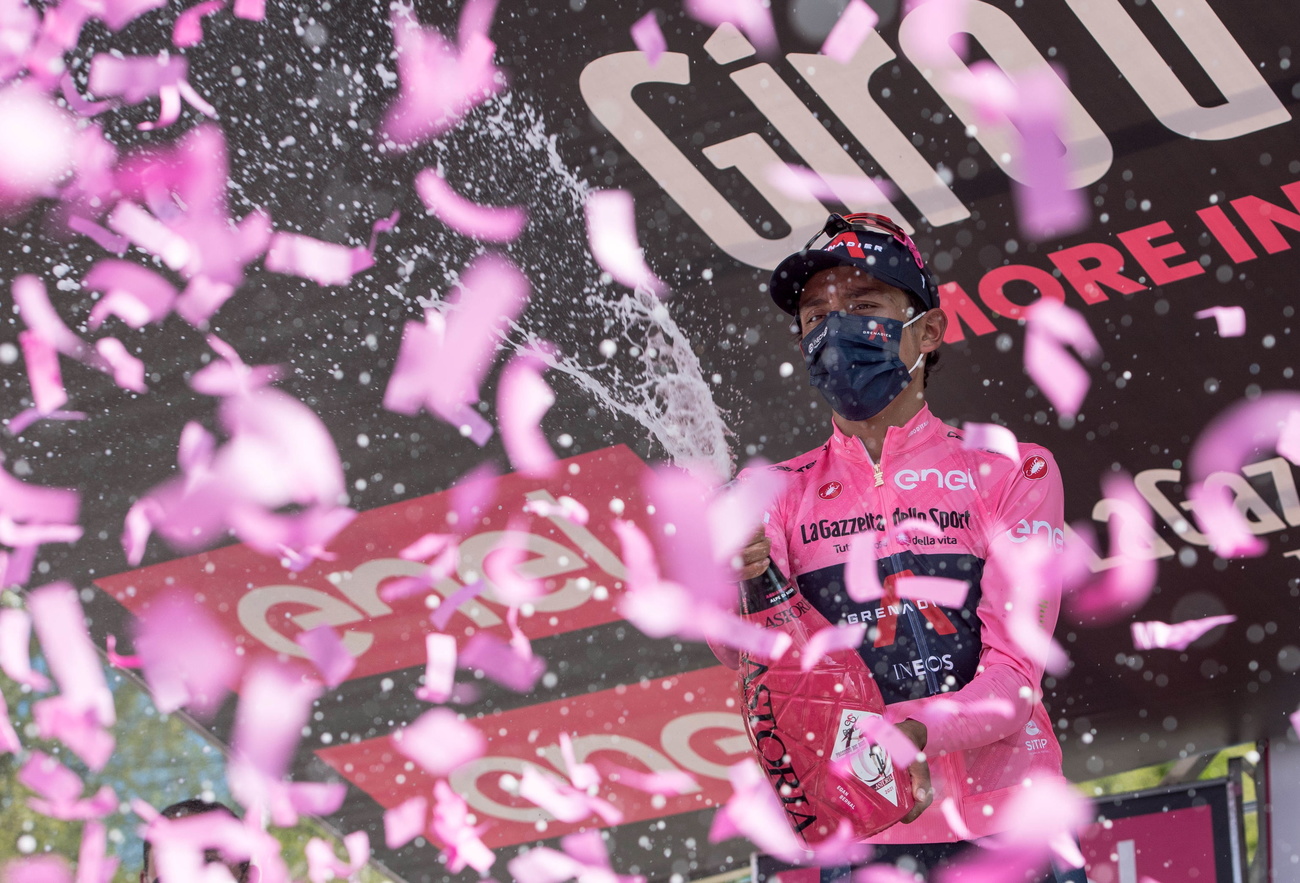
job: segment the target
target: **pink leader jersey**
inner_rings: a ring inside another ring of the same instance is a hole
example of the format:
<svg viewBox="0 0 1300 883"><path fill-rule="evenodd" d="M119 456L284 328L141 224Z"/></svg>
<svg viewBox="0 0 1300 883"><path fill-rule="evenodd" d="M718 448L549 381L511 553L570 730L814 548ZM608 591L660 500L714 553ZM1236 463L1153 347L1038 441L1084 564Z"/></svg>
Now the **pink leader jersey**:
<svg viewBox="0 0 1300 883"><path fill-rule="evenodd" d="M935 801L915 822L893 826L869 840L876 843L952 842L1000 832L999 809L1014 795L1035 781L1061 781L1061 751L1040 696L1046 640L1054 628L1061 600L1057 566L1032 566L1032 553L1049 560L1063 548L1063 494L1061 478L1050 452L1036 445L1019 444L1020 459L963 446L963 433L937 420L925 406L907 425L888 428L880 463L873 463L861 441L837 429L825 446L772 467L788 479L766 516L773 561L796 580L804 596L833 624L868 623L869 630L859 652L870 667L885 699L890 723L913 717L928 726L927 752L935 791ZM845 566L851 541L861 534L872 534L884 598L863 604L852 601L845 590ZM959 609L897 596L895 578L904 575L945 577L969 582L965 603ZM939 531L935 536L893 529L908 519L921 519ZM967 830L964 834L944 813L945 800Z"/></svg>

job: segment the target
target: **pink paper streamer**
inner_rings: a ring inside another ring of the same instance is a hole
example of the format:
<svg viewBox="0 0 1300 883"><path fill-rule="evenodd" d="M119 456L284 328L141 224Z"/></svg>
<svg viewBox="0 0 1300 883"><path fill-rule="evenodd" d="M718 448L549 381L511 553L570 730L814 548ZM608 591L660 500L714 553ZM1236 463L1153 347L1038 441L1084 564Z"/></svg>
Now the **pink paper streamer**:
<svg viewBox="0 0 1300 883"><path fill-rule="evenodd" d="M562 732L559 737L559 746L565 765L565 769L574 787L582 791L587 791L598 786L600 782L600 776L595 766L589 763L577 761L571 737L567 732Z"/></svg>
<svg viewBox="0 0 1300 883"><path fill-rule="evenodd" d="M588 523L590 515L588 509L582 504L570 496L562 496L553 503L546 500L530 500L522 507L524 511L545 518L563 518L575 524L584 525Z"/></svg>
<svg viewBox="0 0 1300 883"><path fill-rule="evenodd" d="M96 724L103 727L112 727L115 722L114 705L96 652L89 636L76 589L66 582L55 582L34 590L28 595L28 606L47 664L70 710L87 713Z"/></svg>
<svg viewBox="0 0 1300 883"><path fill-rule="evenodd" d="M265 262L266 270L309 279L323 286L345 286L350 284L354 275L371 265L371 255L366 249L325 242L297 233L277 232L272 234Z"/></svg>
<svg viewBox="0 0 1300 883"><path fill-rule="evenodd" d="M86 350L85 342L68 328L50 303L44 284L37 278L28 274L16 277L12 286L12 294L20 316L29 329L55 347L60 353L76 358L81 358Z"/></svg>
<svg viewBox="0 0 1300 883"><path fill-rule="evenodd" d="M193 374L189 382L194 390L206 395L225 397L251 393L279 380L284 374L283 366L276 365L247 366L234 349L215 335L208 335L207 342L220 358L213 361Z"/></svg>
<svg viewBox="0 0 1300 883"><path fill-rule="evenodd" d="M320 838L310 838L304 850L308 865L308 879L313 883L327 883L334 878L345 879L351 877L364 866L369 857L369 837L365 831L357 831L344 836L344 844L348 857L347 861L342 861L337 857L331 844Z"/></svg>
<svg viewBox="0 0 1300 883"><path fill-rule="evenodd" d="M19 333L20 342L35 409L38 415L46 415L54 412L67 402L67 395L63 383L56 349L47 339L30 330L25 330ZM18 434L11 426L11 434Z"/></svg>
<svg viewBox="0 0 1300 883"><path fill-rule="evenodd" d="M1284 420L1276 446L1277 452L1295 465L1300 465L1300 410L1294 410Z"/></svg>
<svg viewBox="0 0 1300 883"><path fill-rule="evenodd" d="M7 704L2 694L0 697L0 754L6 753L15 754L23 748L10 719Z"/></svg>
<svg viewBox="0 0 1300 883"><path fill-rule="evenodd" d="M106 251L119 256L124 255L130 244L126 238L113 233L100 225L74 214L68 221L69 228L88 237Z"/></svg>
<svg viewBox="0 0 1300 883"><path fill-rule="evenodd" d="M48 543L71 543L77 541L82 536L82 528L77 525L25 525L16 523L6 515L0 514L0 544L16 547L33 547Z"/></svg>
<svg viewBox="0 0 1300 883"><path fill-rule="evenodd" d="M1196 312L1193 317L1200 319L1209 318L1215 319L1219 337L1239 337L1244 335L1246 328L1246 317L1244 308L1237 306L1218 306Z"/></svg>
<svg viewBox="0 0 1300 883"><path fill-rule="evenodd" d="M708 513L708 506L715 496L714 488L709 482L681 469L663 466L646 476L643 483L647 495L655 508L653 519L655 544L660 552L665 578L688 589L707 605L723 610L734 609L736 590L730 559L733 549L716 549L713 539L713 528ZM771 491L771 486L760 488L755 486L755 496L760 498ZM752 531L753 520L746 526Z"/></svg>
<svg viewBox="0 0 1300 883"><path fill-rule="evenodd" d="M84 784L78 775L54 759L39 751L32 751L17 775L18 781L39 796L28 799L28 805L35 811L52 818L67 821L82 821L101 818L117 809L117 798L112 788L103 785L92 798L82 799Z"/></svg>
<svg viewBox="0 0 1300 883"><path fill-rule="evenodd" d="M823 657L832 652L842 650L857 650L865 637L867 627L863 624L854 624L841 627L833 625L815 632L802 652L800 659L801 671L809 671L819 663Z"/></svg>
<svg viewBox="0 0 1300 883"><path fill-rule="evenodd" d="M667 292L666 287L646 264L637 236L634 202L630 193L620 190L606 190L589 193L585 206L588 241L597 263L619 283L631 288L645 288L660 296Z"/></svg>
<svg viewBox="0 0 1300 883"><path fill-rule="evenodd" d="M749 542L759 525L762 517L784 484L779 474L766 468L761 459L748 463L745 481L735 481L716 494L708 508L708 523L713 543L715 560L733 565L736 557Z"/></svg>
<svg viewBox="0 0 1300 883"><path fill-rule="evenodd" d="M265 0L234 0L233 15L238 18L254 21L263 21L265 18Z"/></svg>
<svg viewBox="0 0 1300 883"><path fill-rule="evenodd" d="M189 47L197 45L203 40L204 35L202 23L203 18L225 7L225 0L204 0L179 14L173 27L172 38L173 44L178 47Z"/></svg>
<svg viewBox="0 0 1300 883"><path fill-rule="evenodd" d="M245 677L241 689L234 725L232 770L229 774L232 792L241 803L250 808L267 802L266 783L278 781L285 775L320 689L319 684L301 677L295 669L275 662L263 661L254 665Z"/></svg>
<svg viewBox="0 0 1300 883"><path fill-rule="evenodd" d="M497 243L510 242L516 239L527 224L528 216L524 207L493 207L480 205L467 200L451 188L437 170L428 167L416 175L415 187L427 210L452 229L464 235L478 240Z"/></svg>
<svg viewBox="0 0 1300 883"><path fill-rule="evenodd" d="M778 50L777 38L769 7L761 0L685 0L683 7L688 15L701 23L715 27L727 22L732 24L742 32L762 55L773 56Z"/></svg>
<svg viewBox="0 0 1300 883"><path fill-rule="evenodd" d="M1214 628L1236 621L1236 617L1231 615L1223 615L1171 624L1158 621L1131 623L1131 632L1135 648L1140 650L1163 649L1185 650L1189 645Z"/></svg>
<svg viewBox="0 0 1300 883"><path fill-rule="evenodd" d="M526 277L503 258L489 256L477 258L464 273L459 301L443 310L427 310L424 323L407 322L395 367L384 397L384 407L397 413L415 414L423 407L458 428L481 446L491 434L491 428L472 406L479 401L479 388L492 363L503 329L522 312L530 288Z"/></svg>
<svg viewBox="0 0 1300 883"><path fill-rule="evenodd" d="M187 79L189 62L182 56L160 56L120 57L104 53L95 55L92 59L88 85L93 94L106 97L121 97L127 104L137 104L156 96L160 99L161 108L158 121L138 124L140 129L147 130L169 126L179 118L183 100L207 116L216 116L215 109L192 89Z"/></svg>
<svg viewBox="0 0 1300 883"><path fill-rule="evenodd" d="M845 571L846 589L850 598L858 603L865 603L883 597L884 592L879 576L879 571L874 547L877 541L872 533L863 533L855 536L850 540L850 548Z"/></svg>
<svg viewBox="0 0 1300 883"><path fill-rule="evenodd" d="M481 733L450 710L439 708L424 713L412 723L398 730L389 738L397 751L415 762L432 775L442 776L485 754L486 743Z"/></svg>
<svg viewBox="0 0 1300 883"><path fill-rule="evenodd" d="M1237 508L1232 491L1225 485L1208 484L1207 480L1216 472L1234 473L1260 453L1278 449L1284 441L1289 448L1288 434L1300 409L1300 392L1269 392L1255 399L1237 403L1213 419L1202 432L1193 447L1189 461L1191 485L1188 495L1193 502L1196 521L1209 538L1216 554L1225 558L1262 554L1266 547L1263 540L1252 533L1248 522Z"/></svg>
<svg viewBox="0 0 1300 883"><path fill-rule="evenodd" d="M596 757L595 765L612 784L620 784L651 795L674 796L699 791L700 787L696 779L687 773L675 769L644 772L625 767L601 757Z"/></svg>
<svg viewBox="0 0 1300 883"><path fill-rule="evenodd" d="M897 197L897 189L888 179L871 177L828 174L824 175L805 167L779 163L775 163L766 167L765 173L769 181L781 192L794 199L812 201L832 202L836 201L850 205L878 205Z"/></svg>
<svg viewBox="0 0 1300 883"><path fill-rule="evenodd" d="M709 835L709 841L714 843L739 835L746 837L761 851L791 863L799 863L806 854L803 845L792 831L776 794L756 761L749 759L729 768L728 773L733 789L732 796L716 814Z"/></svg>
<svg viewBox="0 0 1300 883"><path fill-rule="evenodd" d="M39 738L49 740L57 739L85 762L90 769L97 771L102 770L115 748L115 740L111 732L103 728L95 711L81 706L63 694L38 701L32 708Z"/></svg>
<svg viewBox="0 0 1300 883"><path fill-rule="evenodd" d="M620 824L624 815L607 801L589 794L563 782L555 780L544 774L533 764L525 764L519 780L519 796L535 804L559 820L572 823L581 821L595 814L610 826Z"/></svg>
<svg viewBox="0 0 1300 883"><path fill-rule="evenodd" d="M966 32L969 0L905 0L902 18L924 5L932 15L929 27L920 29L919 38L912 50L916 57L915 64L938 66L946 61L950 51L954 51L962 58L967 56L968 36Z"/></svg>
<svg viewBox="0 0 1300 883"><path fill-rule="evenodd" d="M546 670L545 660L530 653L523 654L510 644L484 632L479 632L472 637L460 654L459 665L464 668L481 670L486 677L512 690L522 693L530 692Z"/></svg>
<svg viewBox="0 0 1300 883"><path fill-rule="evenodd" d="M160 275L146 268L124 261L109 259L97 262L83 281L83 288L104 293L93 307L87 324L92 329L97 329L108 315L115 315L134 330L161 320L170 312L177 294L176 289Z"/></svg>
<svg viewBox="0 0 1300 883"><path fill-rule="evenodd" d="M1083 316L1054 300L1044 297L1026 310L1027 328L1025 339L1025 370L1061 415L1076 416L1091 382L1087 373L1064 349L1070 345L1084 359L1096 359L1100 354L1100 347Z"/></svg>
<svg viewBox="0 0 1300 883"><path fill-rule="evenodd" d="M487 588L486 584L481 579L464 586L445 599L430 616L430 620L434 627L440 630L444 630L458 608L463 604L475 598Z"/></svg>
<svg viewBox="0 0 1300 883"><path fill-rule="evenodd" d="M950 796L944 798L939 805L939 810L952 831L964 840L971 840L975 839L965 824L955 799Z"/></svg>
<svg viewBox="0 0 1300 883"><path fill-rule="evenodd" d="M631 27L630 34L634 44L638 50L646 54L648 66L654 67L667 48L666 40L658 22L656 13L652 11L639 18Z"/></svg>
<svg viewBox="0 0 1300 883"><path fill-rule="evenodd" d="M1013 181L1013 190L1021 231L1031 240L1042 241L1067 235L1082 229L1090 222L1086 191L1069 187L1070 168L1060 147L1065 123L1063 93L1056 72L1044 70L1023 76L1018 91L1018 101L1012 119L1021 143L1019 163L1024 181Z"/></svg>
<svg viewBox="0 0 1300 883"><path fill-rule="evenodd" d="M1289 718L1293 731L1298 735L1300 735L1300 708L1297 711L1292 713Z"/></svg>
<svg viewBox="0 0 1300 883"><path fill-rule="evenodd" d="M422 796L415 796L384 812L385 846L391 850L403 846L424 832L428 810L428 800Z"/></svg>
<svg viewBox="0 0 1300 883"><path fill-rule="evenodd" d="M16 437L21 435L30 426L43 419L62 421L79 421L87 418L86 412L76 411L56 410L44 415L37 408L28 408L8 420L6 427L10 435Z"/></svg>
<svg viewBox="0 0 1300 883"><path fill-rule="evenodd" d="M446 702L451 696L454 686L454 680L457 658L455 638L449 634L426 634L426 665L423 684L416 689L416 696L423 701L434 703Z"/></svg>
<svg viewBox="0 0 1300 883"><path fill-rule="evenodd" d="M355 667L356 659L349 653L337 632L328 625L322 625L298 634L295 638L295 643L303 649L321 676L326 686L332 689L344 682Z"/></svg>
<svg viewBox="0 0 1300 883"><path fill-rule="evenodd" d="M3 39L0 39L0 81L8 82L26 68L28 61L28 53L34 43L41 26L41 17L34 9L24 3L9 2L0 7L0 29L3 33Z"/></svg>
<svg viewBox="0 0 1300 883"><path fill-rule="evenodd" d="M1006 427L995 424L975 423L963 423L963 450L984 450L999 454L1018 464L1022 461L1018 442L1013 432Z"/></svg>
<svg viewBox="0 0 1300 883"><path fill-rule="evenodd" d="M170 228L137 204L124 200L117 205L108 218L109 227L145 251L159 258L169 269L179 270L194 260L193 249L185 237Z"/></svg>
<svg viewBox="0 0 1300 883"><path fill-rule="evenodd" d="M895 583L895 590L900 597L925 600L942 607L959 609L964 605L970 584L964 580L927 576L899 576Z"/></svg>
<svg viewBox="0 0 1300 883"><path fill-rule="evenodd" d="M55 855L42 855L8 861L4 867L5 883L74 883L72 874L63 858Z"/></svg>
<svg viewBox="0 0 1300 883"><path fill-rule="evenodd" d="M556 467L556 458L541 428L541 421L556 399L550 387L542 377L542 371L536 357L529 355L516 355L501 373L498 389L497 405L503 441L511 463L519 473L532 477L546 477L552 475Z"/></svg>
<svg viewBox="0 0 1300 883"><path fill-rule="evenodd" d="M874 10L863 0L850 0L826 39L821 49L822 54L842 64L848 64L852 59L863 42L875 28L879 19Z"/></svg>
<svg viewBox="0 0 1300 883"><path fill-rule="evenodd" d="M903 871L893 864L871 864L856 870L852 877L852 883L915 883L915 875Z"/></svg>
<svg viewBox="0 0 1300 883"><path fill-rule="evenodd" d="M558 883L575 878L582 883L645 883L645 877L614 874L611 868L609 855L599 831L592 830L567 835L561 838L562 852L548 847L535 847L510 860L508 870L512 878L522 883Z"/></svg>
<svg viewBox="0 0 1300 883"><path fill-rule="evenodd" d="M84 826L78 856L75 883L110 883L119 863L119 858L107 856L107 828L99 821L88 821Z"/></svg>
<svg viewBox="0 0 1300 883"><path fill-rule="evenodd" d="M466 0L461 9L458 21L457 40L460 45L466 45L470 39L476 35L483 37L489 36L490 30L497 7L497 0Z"/></svg>
<svg viewBox="0 0 1300 883"><path fill-rule="evenodd" d="M74 171L75 153L72 147L75 140L75 119L32 83L20 82L0 89L0 120L4 121L6 137L13 138L18 132L25 143L21 150L11 148L0 155L0 209L20 208L53 188Z"/></svg>
<svg viewBox="0 0 1300 883"><path fill-rule="evenodd" d="M431 828L434 835L442 843L449 873L455 874L467 867L472 867L481 875L485 875L495 861L495 856L481 841L480 836L488 828L487 824L473 828L469 823L469 810L463 798L453 792L445 781L440 780L434 785L435 803Z"/></svg>
<svg viewBox="0 0 1300 883"><path fill-rule="evenodd" d="M127 351L125 345L115 337L104 337L95 342L95 350L107 365L115 383L121 388L142 394L148 391L144 381L145 371L143 362Z"/></svg>
<svg viewBox="0 0 1300 883"><path fill-rule="evenodd" d="M109 663L115 667L125 669L139 669L142 665L139 655L122 655L117 652L117 637L110 633L106 638L106 655Z"/></svg>
<svg viewBox="0 0 1300 883"><path fill-rule="evenodd" d="M399 93L383 121L382 132L400 147L410 147L441 134L458 125L466 112L501 91L505 86L505 74L493 65L495 46L478 27L466 27L459 45L452 45L437 29L422 27L407 12L397 12L393 18L394 44L397 52Z"/></svg>

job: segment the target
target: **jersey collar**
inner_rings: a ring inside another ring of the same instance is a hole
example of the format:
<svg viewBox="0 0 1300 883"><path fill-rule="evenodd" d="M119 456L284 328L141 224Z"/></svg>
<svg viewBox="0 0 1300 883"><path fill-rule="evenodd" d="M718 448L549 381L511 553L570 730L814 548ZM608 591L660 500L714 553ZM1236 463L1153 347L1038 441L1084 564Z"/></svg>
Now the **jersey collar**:
<svg viewBox="0 0 1300 883"><path fill-rule="evenodd" d="M901 426L892 426L887 429L882 454L882 460L894 454L908 451L915 448L935 435L944 424L932 415L927 404L923 404L917 414ZM857 437L846 434L832 421L833 434L830 443L833 450L838 454L854 460L871 461L865 447Z"/></svg>

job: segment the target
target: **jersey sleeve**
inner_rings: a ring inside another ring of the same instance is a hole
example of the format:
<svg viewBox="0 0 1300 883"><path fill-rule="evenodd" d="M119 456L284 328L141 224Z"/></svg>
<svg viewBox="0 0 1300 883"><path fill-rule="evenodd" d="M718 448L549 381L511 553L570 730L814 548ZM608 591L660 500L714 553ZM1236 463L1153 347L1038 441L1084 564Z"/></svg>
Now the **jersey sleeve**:
<svg viewBox="0 0 1300 883"><path fill-rule="evenodd" d="M890 705L888 718L894 723L910 717L925 724L929 732L927 751L942 752L968 749L1000 740L1024 725L1041 696L1041 680L1061 601L1060 569L1056 560L1063 549L1063 491L1060 473L1050 453L1040 447L1022 446L1025 459L1015 470L1000 499L991 506L992 522L981 583L982 595L976 611L981 623L982 648L979 667L973 679L958 691Z"/></svg>

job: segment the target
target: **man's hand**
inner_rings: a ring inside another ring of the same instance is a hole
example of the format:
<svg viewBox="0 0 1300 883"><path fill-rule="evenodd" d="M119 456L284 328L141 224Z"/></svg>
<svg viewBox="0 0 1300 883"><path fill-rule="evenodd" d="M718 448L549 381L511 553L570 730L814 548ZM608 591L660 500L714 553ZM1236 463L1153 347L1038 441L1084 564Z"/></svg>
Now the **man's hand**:
<svg viewBox="0 0 1300 883"><path fill-rule="evenodd" d="M749 542L738 556L738 580L750 579L760 576L768 568L771 544L760 526Z"/></svg>
<svg viewBox="0 0 1300 883"><path fill-rule="evenodd" d="M929 767L925 755L921 753L908 768L914 802L914 808L900 821L905 824L914 821L931 804L934 794L931 784ZM923 753L928 737L927 727L921 722L909 718L896 725L897 729L905 734Z"/></svg>

